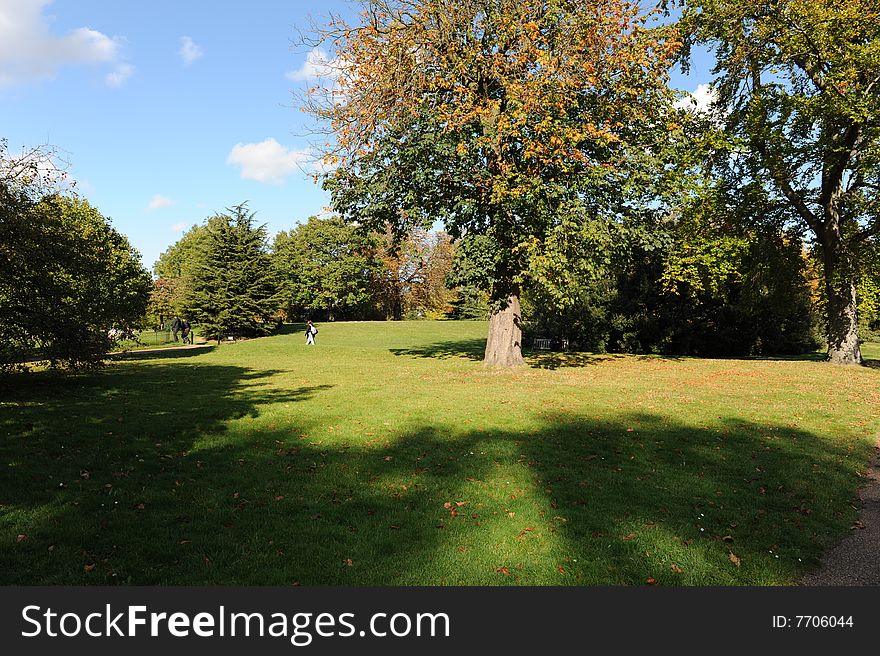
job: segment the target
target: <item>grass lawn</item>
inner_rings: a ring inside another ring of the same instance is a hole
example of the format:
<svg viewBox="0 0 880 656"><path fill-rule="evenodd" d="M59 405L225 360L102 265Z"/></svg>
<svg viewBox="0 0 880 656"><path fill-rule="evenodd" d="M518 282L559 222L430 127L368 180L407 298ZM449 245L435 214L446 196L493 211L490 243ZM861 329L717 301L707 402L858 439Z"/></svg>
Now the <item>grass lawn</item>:
<svg viewBox="0 0 880 656"><path fill-rule="evenodd" d="M735 360L543 353L529 356L530 367L514 371L484 371L479 360L487 327L480 322L321 323L316 348L307 348L299 325L287 334L208 349L130 356L99 372L64 378L47 371L15 379L0 399L0 584L317 584L350 585L568 584L759 585L796 583L805 570L816 566L823 550L847 533L857 516L854 498L880 426L880 368L840 368L809 360ZM880 348L868 344L865 356L880 357Z"/></svg>

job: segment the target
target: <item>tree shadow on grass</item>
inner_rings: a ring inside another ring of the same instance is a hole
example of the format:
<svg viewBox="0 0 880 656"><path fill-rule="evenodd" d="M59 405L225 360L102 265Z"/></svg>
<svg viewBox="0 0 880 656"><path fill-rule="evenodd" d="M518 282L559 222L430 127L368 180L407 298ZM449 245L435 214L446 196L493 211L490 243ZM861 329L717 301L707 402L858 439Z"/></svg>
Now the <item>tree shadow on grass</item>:
<svg viewBox="0 0 880 656"><path fill-rule="evenodd" d="M280 335L300 334L304 334L306 325L305 323L295 322L297 323L286 323L280 326L273 334Z"/></svg>
<svg viewBox="0 0 880 656"><path fill-rule="evenodd" d="M674 357L658 356L635 356L619 354L600 354L584 352L564 351L549 352L526 349L522 352L527 365L532 368L549 369L584 367L619 358L646 357L669 359L679 359ZM440 359L458 358L481 362L484 358L486 343L486 338L440 342L423 347L403 349L404 348L389 349L395 356Z"/></svg>
<svg viewBox="0 0 880 656"><path fill-rule="evenodd" d="M554 370L561 368L589 366L624 356L608 354L597 354L584 352L564 351L549 352L532 350L523 353L529 367Z"/></svg>
<svg viewBox="0 0 880 656"><path fill-rule="evenodd" d="M470 430L440 423L385 431L386 424L363 426L363 434L339 436L332 425L297 410L317 397L327 386L280 390L269 386L274 372L210 365L141 364L79 379L77 386L49 378L19 390L15 401L0 406L0 505L0 582L7 584L314 584L344 585L535 584L640 584L651 578L664 585L759 584L795 581L805 563L814 563L828 541L844 530L855 512L847 506L857 483L858 459L845 447L789 427L753 423L733 417L694 427L655 415L629 413L596 418L568 415L537 416L521 431L496 429ZM296 403L281 414L276 408Z"/></svg>
<svg viewBox="0 0 880 656"><path fill-rule="evenodd" d="M110 360L115 361L129 361L163 359L181 359L190 358L206 354L213 351L217 348L215 345L199 345L201 346L190 348L176 348L172 347L160 349L148 349L128 351L110 356Z"/></svg>
<svg viewBox="0 0 880 656"><path fill-rule="evenodd" d="M396 356L402 356L439 359L460 358L476 361L483 361L486 344L486 338L473 339L438 342L424 347L414 348L397 348L388 350Z"/></svg>
<svg viewBox="0 0 880 656"><path fill-rule="evenodd" d="M50 371L22 376L0 406L0 462L8 465L0 470L0 506L25 508L58 501L73 490L93 485L92 480L103 477L106 491L111 489L114 479L125 479L147 454L184 452L205 435L224 435L227 421L257 416L261 410L274 404L303 401L332 386L324 385L281 390L266 385L279 371L253 371L242 367L176 363L162 364L139 363L129 366L122 365L95 372L70 375Z"/></svg>
<svg viewBox="0 0 880 656"><path fill-rule="evenodd" d="M486 338L440 342L423 347L403 349L404 348L388 349L396 356L439 359L461 358L473 361L483 361L485 353L486 343ZM523 353L527 363L530 367L537 368L554 369L562 367L580 367L596 363L616 356L569 352L554 352L532 351L525 349Z"/></svg>

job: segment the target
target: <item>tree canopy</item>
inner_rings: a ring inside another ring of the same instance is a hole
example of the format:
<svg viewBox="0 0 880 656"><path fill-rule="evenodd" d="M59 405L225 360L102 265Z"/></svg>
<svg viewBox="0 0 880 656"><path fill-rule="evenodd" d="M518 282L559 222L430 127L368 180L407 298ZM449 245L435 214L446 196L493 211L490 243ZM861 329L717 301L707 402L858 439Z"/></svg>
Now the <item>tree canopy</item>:
<svg viewBox="0 0 880 656"><path fill-rule="evenodd" d="M321 314L331 320L360 317L371 312L372 299L371 288L380 266L376 258L374 241L337 217L319 218L314 216L292 230L279 232L274 239L272 262L279 290L278 296L282 308L290 319Z"/></svg>
<svg viewBox="0 0 880 656"><path fill-rule="evenodd" d="M718 101L728 133L739 138L739 146L725 164L736 167L738 179L764 186L786 204L790 219L811 233L820 247L828 320L829 360L851 365L861 361L858 333L857 292L864 252L876 249L880 203L880 9L875 0L687 0L683 21L690 42L707 43L715 50Z"/></svg>
<svg viewBox="0 0 880 656"><path fill-rule="evenodd" d="M630 0L575 1L571 0L422 0L417 2L365 1L361 23L352 26L337 18L318 36L334 46L339 64L333 90L313 88L306 107L329 126L334 137L326 159L336 167L326 180L336 209L353 221L404 226L442 218L452 237L482 233L498 245L493 258L491 297L493 308L485 362L494 366L522 363L519 295L532 262L544 255L544 245L549 236L578 230L581 219L623 220L631 208L626 192L665 168L657 163L657 141L666 139L671 113L671 93L665 84L666 71L678 45L673 33L663 28L649 29L649 18Z"/></svg>
<svg viewBox="0 0 880 656"><path fill-rule="evenodd" d="M6 176L0 180L0 368L15 367L30 359L48 360L54 365L82 366L96 364L116 342L109 331L114 328L127 329L144 315L151 279L140 263L139 254L96 208L77 196L48 193L39 178L32 177L33 167L19 168L5 167Z"/></svg>

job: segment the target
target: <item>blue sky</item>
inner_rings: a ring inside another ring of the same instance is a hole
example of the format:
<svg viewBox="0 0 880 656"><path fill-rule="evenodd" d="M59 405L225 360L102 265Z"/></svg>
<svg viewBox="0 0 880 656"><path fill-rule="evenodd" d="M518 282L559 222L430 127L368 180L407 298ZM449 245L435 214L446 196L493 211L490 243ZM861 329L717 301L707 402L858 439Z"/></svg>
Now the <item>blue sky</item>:
<svg viewBox="0 0 880 656"><path fill-rule="evenodd" d="M324 209L330 200L310 176L308 119L297 109L292 91L308 83L307 49L293 47L297 29L331 12L352 13L344 0L317 2L269 0L233 1L186 0L138 2L115 0L0 0L0 137L8 138L11 155L26 147L48 144L62 150L79 193L87 198L129 238L149 268L164 249L179 238L182 231L226 207L245 201L272 233L289 228ZM674 75L674 85L691 92L708 80L707 58L700 54L690 78Z"/></svg>

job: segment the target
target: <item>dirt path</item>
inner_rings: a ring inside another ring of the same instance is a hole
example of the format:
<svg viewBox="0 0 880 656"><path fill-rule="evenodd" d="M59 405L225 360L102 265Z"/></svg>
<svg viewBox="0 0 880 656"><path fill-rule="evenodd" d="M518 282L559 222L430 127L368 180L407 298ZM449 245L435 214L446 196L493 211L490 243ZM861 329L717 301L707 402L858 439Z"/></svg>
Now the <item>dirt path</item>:
<svg viewBox="0 0 880 656"><path fill-rule="evenodd" d="M854 528L846 538L824 556L819 570L804 577L800 584L808 586L821 586L826 585L841 586L880 585L880 444L875 449L868 471L867 482L858 494L863 502L857 526L862 528Z"/></svg>

